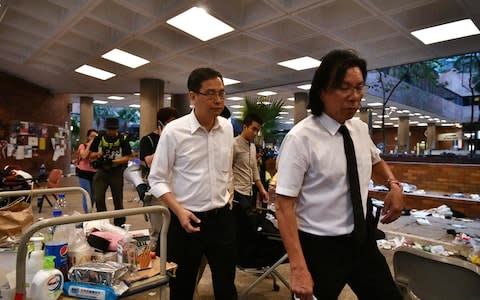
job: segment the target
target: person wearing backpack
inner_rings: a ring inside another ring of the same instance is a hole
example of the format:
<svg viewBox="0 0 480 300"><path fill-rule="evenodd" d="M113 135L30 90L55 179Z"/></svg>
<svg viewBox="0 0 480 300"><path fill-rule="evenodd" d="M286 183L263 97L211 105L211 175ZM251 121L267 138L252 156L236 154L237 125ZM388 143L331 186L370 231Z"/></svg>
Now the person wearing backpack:
<svg viewBox="0 0 480 300"><path fill-rule="evenodd" d="M87 132L87 142L79 145L77 153L76 169L76 173L79 178L80 187L86 190L90 196L91 204L92 210L95 202L93 190L93 178L96 172L96 171L90 164L90 148L95 138L98 134L98 131L95 129L89 129ZM84 212L89 213L85 195L82 199L83 208Z"/></svg>
<svg viewBox="0 0 480 300"><path fill-rule="evenodd" d="M98 135L93 142L91 146L91 151L90 158L93 159L92 165L97 171L93 179L93 185L97 212L106 211L105 194L109 186L110 188L115 210L119 210L123 209L123 174L132 153L128 138L118 132L119 126L119 119L112 117L107 117L105 123L106 133ZM119 226L125 223L126 217L114 218L114 225Z"/></svg>

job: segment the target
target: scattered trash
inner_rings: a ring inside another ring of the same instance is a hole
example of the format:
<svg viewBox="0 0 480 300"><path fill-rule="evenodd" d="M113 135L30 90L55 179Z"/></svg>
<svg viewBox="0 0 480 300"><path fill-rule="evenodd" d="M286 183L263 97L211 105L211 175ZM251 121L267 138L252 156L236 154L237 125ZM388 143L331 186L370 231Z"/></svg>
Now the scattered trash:
<svg viewBox="0 0 480 300"><path fill-rule="evenodd" d="M427 219L423 218L417 218L416 221L419 225L431 225L431 224Z"/></svg>

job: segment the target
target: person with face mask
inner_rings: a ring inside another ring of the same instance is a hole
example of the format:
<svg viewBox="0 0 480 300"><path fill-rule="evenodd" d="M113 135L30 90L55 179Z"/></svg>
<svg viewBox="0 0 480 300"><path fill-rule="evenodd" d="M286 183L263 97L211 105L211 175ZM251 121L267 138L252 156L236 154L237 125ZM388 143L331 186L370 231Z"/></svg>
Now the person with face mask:
<svg viewBox="0 0 480 300"><path fill-rule="evenodd" d="M96 169L96 173L93 179L93 187L96 205L98 212L107 210L105 200L105 194L109 186L110 188L115 210L119 210L123 209L123 174L132 153L128 138L119 133L119 119L112 117L108 117L105 121L105 126L106 132L97 136L94 140L90 148L90 157L92 160L92 166ZM125 223L126 217L114 218L114 225L119 226Z"/></svg>

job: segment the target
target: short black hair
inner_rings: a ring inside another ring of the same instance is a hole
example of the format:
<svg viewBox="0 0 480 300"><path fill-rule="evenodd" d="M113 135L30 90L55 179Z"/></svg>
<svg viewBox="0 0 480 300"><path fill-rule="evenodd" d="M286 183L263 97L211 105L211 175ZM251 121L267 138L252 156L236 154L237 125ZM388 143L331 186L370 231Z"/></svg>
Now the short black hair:
<svg viewBox="0 0 480 300"><path fill-rule="evenodd" d="M171 119L174 118L174 119L178 118L178 114L176 109L173 107L163 107L162 109L161 107L157 113L157 121L159 121L165 124Z"/></svg>
<svg viewBox="0 0 480 300"><path fill-rule="evenodd" d="M92 132L94 132L98 134L98 131L95 129L89 129L87 132L86 136L88 137Z"/></svg>
<svg viewBox="0 0 480 300"><path fill-rule="evenodd" d="M322 99L320 97L321 91L331 88L336 88L341 85L345 76L347 70L353 67L358 67L361 71L365 81L367 74L367 65L366 61L358 56L354 50L338 50L338 49L330 52L323 57L320 65L317 69L313 78L309 94L309 107L313 115L318 116L322 114L324 107Z"/></svg>
<svg viewBox="0 0 480 300"><path fill-rule="evenodd" d="M223 81L223 77L220 72L217 71L211 68L205 67L201 68L198 68L192 71L189 76L188 78L187 85L189 91L192 91L198 93L200 90L201 86L204 81L212 79L219 78Z"/></svg>
<svg viewBox="0 0 480 300"><path fill-rule="evenodd" d="M253 123L251 122L256 122L262 125L263 123L262 119L256 114L252 113L248 113L250 114L247 114L243 121L243 125L247 126L247 127L251 125Z"/></svg>

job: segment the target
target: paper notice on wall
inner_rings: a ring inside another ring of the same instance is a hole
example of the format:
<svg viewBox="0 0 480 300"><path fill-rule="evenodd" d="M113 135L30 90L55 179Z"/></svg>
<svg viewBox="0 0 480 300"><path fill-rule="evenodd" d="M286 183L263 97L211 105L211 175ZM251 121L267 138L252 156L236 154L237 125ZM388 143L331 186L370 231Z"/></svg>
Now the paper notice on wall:
<svg viewBox="0 0 480 300"><path fill-rule="evenodd" d="M41 150L46 150L46 139L44 137L40 137L38 141L38 149Z"/></svg>
<svg viewBox="0 0 480 300"><path fill-rule="evenodd" d="M33 146L38 146L38 137L34 136L29 136L28 139L28 145Z"/></svg>
<svg viewBox="0 0 480 300"><path fill-rule="evenodd" d="M52 149L55 150L56 148L56 142L55 138L51 138Z"/></svg>
<svg viewBox="0 0 480 300"><path fill-rule="evenodd" d="M16 149L15 159L16 158L18 160L23 160L25 157L25 146L21 145L18 145Z"/></svg>
<svg viewBox="0 0 480 300"><path fill-rule="evenodd" d="M15 145L13 144L8 144L7 147L7 157L12 157L15 151Z"/></svg>
<svg viewBox="0 0 480 300"><path fill-rule="evenodd" d="M32 158L32 146L28 145L24 146L24 158Z"/></svg>
<svg viewBox="0 0 480 300"><path fill-rule="evenodd" d="M52 159L53 161L57 161L59 157L63 156L64 154L65 156L65 150L64 148L59 146L60 145L57 145L54 152Z"/></svg>

